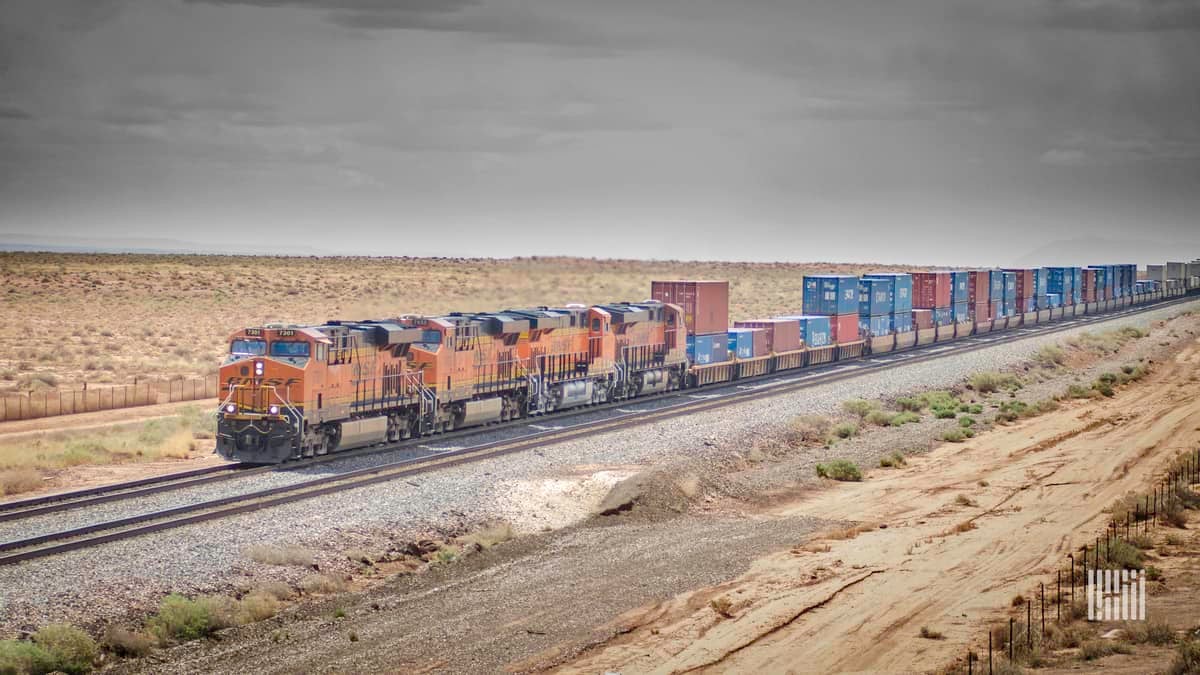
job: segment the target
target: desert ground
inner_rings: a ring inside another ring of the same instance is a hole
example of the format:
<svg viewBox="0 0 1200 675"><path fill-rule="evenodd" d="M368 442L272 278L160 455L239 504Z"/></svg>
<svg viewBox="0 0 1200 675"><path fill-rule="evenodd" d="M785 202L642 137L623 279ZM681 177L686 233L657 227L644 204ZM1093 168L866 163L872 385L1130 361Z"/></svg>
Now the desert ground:
<svg viewBox="0 0 1200 675"><path fill-rule="evenodd" d="M746 319L800 310L803 274L906 270L910 267L824 263L769 264L543 258L490 259L241 257L186 255L132 255L0 253L0 308L7 320L0 329L0 391L121 383L150 378L195 377L214 373L226 351L226 339L235 328L272 322L314 323L332 319L360 319L548 305L642 300L649 296L650 280L659 278L726 279L730 281L732 319Z"/></svg>

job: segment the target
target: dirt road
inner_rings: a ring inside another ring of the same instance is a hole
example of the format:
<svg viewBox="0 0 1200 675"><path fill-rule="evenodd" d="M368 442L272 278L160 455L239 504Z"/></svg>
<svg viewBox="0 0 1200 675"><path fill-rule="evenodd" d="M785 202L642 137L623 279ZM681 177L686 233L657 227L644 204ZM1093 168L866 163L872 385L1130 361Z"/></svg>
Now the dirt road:
<svg viewBox="0 0 1200 675"><path fill-rule="evenodd" d="M1102 510L1126 492L1142 486L1170 455L1200 443L1200 397L1196 397L1200 344L1192 343L1170 362L1158 364L1152 376L1115 399L1073 403L1061 411L992 432L964 444L948 444L898 470L878 470L864 483L842 483L767 510L763 517L837 516L879 526L858 534L840 533L809 545L758 559L747 573L727 583L684 594L621 616L617 636L561 668L562 672L684 673L688 672L921 672L941 666L986 635L986 628L1018 592L1027 595L1062 564L1068 551L1096 537L1109 518ZM945 634L943 641L920 638L922 626Z"/></svg>

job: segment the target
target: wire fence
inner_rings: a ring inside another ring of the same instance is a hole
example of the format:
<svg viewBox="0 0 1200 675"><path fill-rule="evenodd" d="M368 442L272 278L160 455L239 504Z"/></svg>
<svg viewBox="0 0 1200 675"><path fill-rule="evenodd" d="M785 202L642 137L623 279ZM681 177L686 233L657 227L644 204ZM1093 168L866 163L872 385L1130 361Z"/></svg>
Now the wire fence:
<svg viewBox="0 0 1200 675"><path fill-rule="evenodd" d="M1132 537L1149 535L1151 530L1168 523L1171 516L1183 507L1182 494L1200 481L1200 450L1193 450L1156 484L1149 493L1135 502L1133 509L1123 514L1115 512L1103 536L1066 556L1068 564L1057 569L1054 593L1047 608L1046 583L1040 583L1035 597L1025 601L1025 622L1021 622L1019 617L1010 617L1007 625L992 626L988 634L986 655L968 646L965 664L951 670L969 675L1018 672L1013 666L1035 665L1041 656L1039 649L1046 645L1048 636L1047 621L1052 626L1082 618L1092 621L1092 612L1076 603L1076 588L1084 602L1095 602L1086 592L1089 572L1098 577L1101 569L1120 569L1120 542L1130 547Z"/></svg>
<svg viewBox="0 0 1200 675"><path fill-rule="evenodd" d="M216 397L218 393L218 375L203 378L181 379L162 381L147 381L133 384L104 387L91 387L77 390L33 392L22 394L5 394L0 397L0 421L14 421L184 401L207 399Z"/></svg>

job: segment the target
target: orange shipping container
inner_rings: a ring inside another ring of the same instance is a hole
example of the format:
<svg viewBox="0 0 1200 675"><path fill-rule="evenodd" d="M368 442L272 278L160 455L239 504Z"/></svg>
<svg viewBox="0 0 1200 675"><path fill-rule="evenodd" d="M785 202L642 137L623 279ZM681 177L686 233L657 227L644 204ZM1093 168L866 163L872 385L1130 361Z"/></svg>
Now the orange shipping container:
<svg viewBox="0 0 1200 675"><path fill-rule="evenodd" d="M710 334L728 331L729 323L729 294L727 281L698 281L652 281L651 298L657 301L679 305L683 309L684 321L688 334Z"/></svg>
<svg viewBox="0 0 1200 675"><path fill-rule="evenodd" d="M761 328L766 335L767 348L769 352L779 353L797 350L800 346L800 323L793 319L767 319L735 322L735 328Z"/></svg>

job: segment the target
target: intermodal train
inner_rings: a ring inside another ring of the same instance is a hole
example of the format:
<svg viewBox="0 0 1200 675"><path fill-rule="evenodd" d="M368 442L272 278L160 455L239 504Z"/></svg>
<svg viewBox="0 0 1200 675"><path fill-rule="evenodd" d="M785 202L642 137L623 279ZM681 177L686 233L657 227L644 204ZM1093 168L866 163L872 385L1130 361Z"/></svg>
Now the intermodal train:
<svg viewBox="0 0 1200 675"><path fill-rule="evenodd" d="M688 353L688 317L682 305L659 301L629 302L589 306L542 307L483 313L454 313L437 317L409 316L373 321L335 321L309 326L271 324L237 330L229 340L229 354L219 371L224 393L217 412L217 450L224 458L253 463L279 463L354 448L666 392L713 385L995 331L1148 303L1191 292L1185 287L1171 287L1105 300L881 336L860 336L822 347L811 346L715 363L694 363Z"/></svg>

